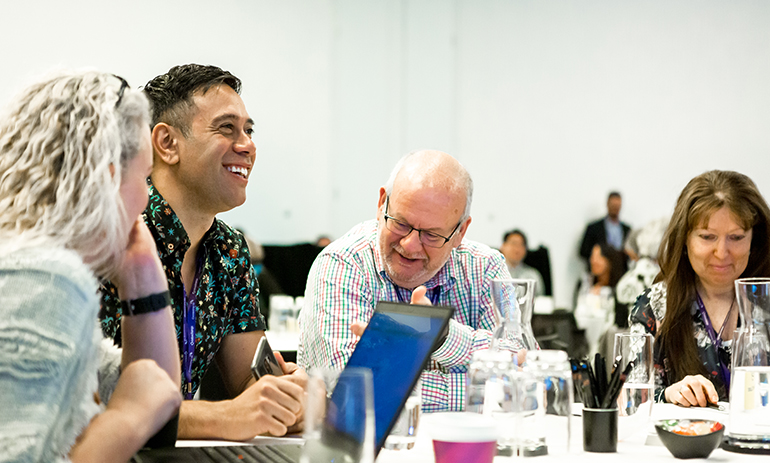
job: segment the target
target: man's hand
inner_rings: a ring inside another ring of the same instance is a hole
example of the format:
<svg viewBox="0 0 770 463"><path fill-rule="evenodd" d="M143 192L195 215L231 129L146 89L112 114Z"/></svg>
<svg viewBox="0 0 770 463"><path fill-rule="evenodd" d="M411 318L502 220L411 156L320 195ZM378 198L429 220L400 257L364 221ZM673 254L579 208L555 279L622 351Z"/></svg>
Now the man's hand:
<svg viewBox="0 0 770 463"><path fill-rule="evenodd" d="M426 296L427 291L426 287L421 285L415 288L412 293L410 302L411 304L426 305L432 305L430 300Z"/></svg>
<svg viewBox="0 0 770 463"><path fill-rule="evenodd" d="M709 402L716 404L718 401L718 395L712 382L701 375L690 375L666 388L665 392L665 397L668 402L685 407L695 406L706 407Z"/></svg>
<svg viewBox="0 0 770 463"><path fill-rule="evenodd" d="M304 370L298 367L295 363L285 362L282 356L279 352L274 352L275 355L285 375L291 375L290 378L294 383L300 385L305 390L307 389L308 375ZM297 414L297 420L294 425L288 427L288 434L300 432L304 429L304 414L305 404L303 399L301 412Z"/></svg>
<svg viewBox="0 0 770 463"><path fill-rule="evenodd" d="M306 372L300 368L294 363L289 362L285 362L280 352L275 351L274 354L279 364L283 371L284 375L291 375L291 380L302 387L304 391L307 386L308 376Z"/></svg>
<svg viewBox="0 0 770 463"><path fill-rule="evenodd" d="M217 355L217 364L227 391L233 399L215 402L189 400L184 402L180 410L179 439L211 439L246 440L262 434L281 436L290 431L300 429L304 412L305 389L308 379L307 374L293 363L286 363L279 353L274 353L285 375L279 377L267 375L255 382L250 367L257 344L264 334L261 330L230 334L224 337Z"/></svg>
<svg viewBox="0 0 770 463"><path fill-rule="evenodd" d="M516 358L517 364L519 367L523 365L525 363L526 359L527 349L524 349L520 350L514 354Z"/></svg>
<svg viewBox="0 0 770 463"><path fill-rule="evenodd" d="M224 428L219 430L220 438L231 440L246 440L262 434L269 434L275 436L282 436L287 433L290 427L301 423L304 410L304 389L301 385L307 383L307 376L302 370L298 369L291 374L284 376L278 376L266 375L250 386L237 397L229 401L209 403L215 407L221 404L221 408L212 411L227 420Z"/></svg>
<svg viewBox="0 0 770 463"><path fill-rule="evenodd" d="M426 296L427 290L424 285L423 287L422 285L415 288L412 293L410 301L411 304L424 305L432 305L430 301ZM362 335L368 323L366 322L356 321L351 324L350 328L353 334L359 337Z"/></svg>

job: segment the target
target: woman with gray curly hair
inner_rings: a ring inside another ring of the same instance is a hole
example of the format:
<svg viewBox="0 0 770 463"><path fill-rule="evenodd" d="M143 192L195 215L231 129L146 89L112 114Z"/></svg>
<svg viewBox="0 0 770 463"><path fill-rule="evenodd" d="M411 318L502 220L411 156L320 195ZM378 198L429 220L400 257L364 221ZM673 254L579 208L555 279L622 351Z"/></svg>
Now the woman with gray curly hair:
<svg viewBox="0 0 770 463"><path fill-rule="evenodd" d="M145 181L152 167L148 104L142 92L130 89L123 78L92 71L63 71L29 86L13 100L0 120L0 414L0 461L126 461L174 415L181 402L179 357L165 278L153 240L140 215L149 198ZM97 317L99 303L97 278L113 278L128 310L121 321L124 335L122 353L102 340Z"/></svg>

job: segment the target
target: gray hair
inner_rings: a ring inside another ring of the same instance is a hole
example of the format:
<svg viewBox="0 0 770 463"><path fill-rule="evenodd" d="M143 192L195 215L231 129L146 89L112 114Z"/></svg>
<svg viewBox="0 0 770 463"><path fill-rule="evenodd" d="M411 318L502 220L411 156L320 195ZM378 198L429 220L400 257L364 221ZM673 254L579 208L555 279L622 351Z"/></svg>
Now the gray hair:
<svg viewBox="0 0 770 463"><path fill-rule="evenodd" d="M465 192L466 198L466 203L464 212L461 221L466 220L470 215L473 193L473 181L467 170L462 164L455 160L456 164L455 171L452 176L447 178L449 182L447 186L448 191L459 190ZM390 174L385 186L386 194L389 198L392 193L394 184L396 179L403 168L407 163L413 161L412 157L425 151L421 150L417 150L409 153L401 158L394 167Z"/></svg>
<svg viewBox="0 0 770 463"><path fill-rule="evenodd" d="M110 278L127 243L128 233L135 219L127 217L119 191L123 172L128 162L136 156L140 147L142 130L149 130L149 104L141 91L125 88L119 98L122 81L113 75L92 71L60 71L27 87L8 106L0 123L0 241L18 246L41 245L62 247L76 251L97 275Z"/></svg>

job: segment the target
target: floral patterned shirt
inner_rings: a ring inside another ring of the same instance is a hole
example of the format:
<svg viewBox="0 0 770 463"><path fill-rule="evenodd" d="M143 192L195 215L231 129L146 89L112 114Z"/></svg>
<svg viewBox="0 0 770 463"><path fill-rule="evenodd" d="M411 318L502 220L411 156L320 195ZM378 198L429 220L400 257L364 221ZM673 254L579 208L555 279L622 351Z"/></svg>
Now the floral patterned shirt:
<svg viewBox="0 0 770 463"><path fill-rule="evenodd" d="M261 330L265 330L265 321L259 310L258 296L259 292L256 275L250 261L250 255L244 237L219 219L215 219L211 227L203 237L200 249L202 264L199 287L195 296L197 304L194 358L192 368L192 394L198 389L201 379L207 370L219 348L222 340L228 334ZM190 246L190 240L179 219L166 201L150 183L149 188L150 196L148 206L142 215L154 237L160 258L167 276L174 315L180 354L184 352L182 335L184 288L181 277L181 270L184 254ZM116 287L108 281L101 286L102 304L100 315L102 330L105 335L114 339L119 346L121 339L120 325L121 307Z"/></svg>
<svg viewBox="0 0 770 463"><path fill-rule="evenodd" d="M691 303L691 313L697 351L705 369L708 373L707 378L712 382L718 393L720 401L729 401L726 382L721 369L721 365L730 366L731 360L732 341L724 341L716 350L709 335L696 301L694 299ZM666 312L666 287L664 283L656 283L642 293L637 300L629 318L633 332L646 332L656 336L657 322L662 322ZM664 390L674 382L668 365L669 352L661 352L656 341L654 355L656 368L655 397L657 402L665 402Z"/></svg>

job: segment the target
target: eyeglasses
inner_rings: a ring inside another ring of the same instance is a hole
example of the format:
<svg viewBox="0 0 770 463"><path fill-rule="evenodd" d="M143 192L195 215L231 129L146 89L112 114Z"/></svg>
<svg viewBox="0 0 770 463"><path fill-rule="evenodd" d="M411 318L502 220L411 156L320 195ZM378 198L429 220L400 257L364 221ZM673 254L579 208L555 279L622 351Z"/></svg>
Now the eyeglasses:
<svg viewBox="0 0 770 463"><path fill-rule="evenodd" d="M122 98L126 88L130 87L129 86L128 82L123 78L117 75L114 74L112 75L121 81L121 86L118 92L118 98L116 102L115 107L116 108L120 105Z"/></svg>
<svg viewBox="0 0 770 463"><path fill-rule="evenodd" d="M413 231L418 232L420 242L425 246L436 248L441 248L450 240L457 230L462 222L462 220L456 225L448 237L445 237L436 233L416 228L387 214L389 203L389 197L386 198L386 206L384 216L386 228L397 235L404 237L408 236Z"/></svg>

